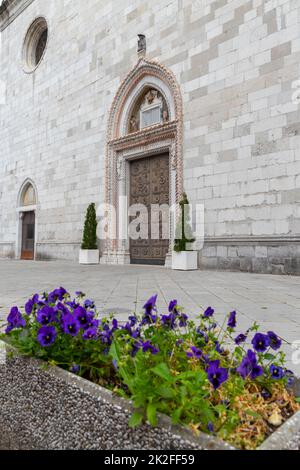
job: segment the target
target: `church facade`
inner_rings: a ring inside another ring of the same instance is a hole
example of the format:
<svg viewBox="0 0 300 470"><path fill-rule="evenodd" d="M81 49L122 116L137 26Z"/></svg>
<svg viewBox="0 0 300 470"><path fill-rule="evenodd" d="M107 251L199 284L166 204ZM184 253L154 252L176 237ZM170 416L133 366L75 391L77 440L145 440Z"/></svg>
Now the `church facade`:
<svg viewBox="0 0 300 470"><path fill-rule="evenodd" d="M192 209L198 205L204 207L204 245L199 251L199 268L204 269L224 269L277 274L300 274L300 5L298 0L129 0L122 1L82 0L4 0L0 8L1 52L0 67L1 98L0 107L0 256L21 259L78 259L86 208L93 201L98 207L109 203L116 211L116 219L108 218L108 230L114 229L114 236L100 242L102 263L122 264L137 263L170 265L174 234L172 223L167 240L129 240L124 235L128 222L127 204L151 204L176 206L186 191ZM193 219L193 228L197 236L197 222Z"/></svg>

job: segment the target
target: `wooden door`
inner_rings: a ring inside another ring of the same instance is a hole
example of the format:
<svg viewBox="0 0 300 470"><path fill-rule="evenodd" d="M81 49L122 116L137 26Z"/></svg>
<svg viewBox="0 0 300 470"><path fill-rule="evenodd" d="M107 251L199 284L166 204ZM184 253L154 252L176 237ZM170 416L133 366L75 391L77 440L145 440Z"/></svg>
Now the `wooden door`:
<svg viewBox="0 0 300 470"><path fill-rule="evenodd" d="M23 216L22 227L22 242L21 259L26 260L34 260L35 240L35 212L25 212Z"/></svg>
<svg viewBox="0 0 300 470"><path fill-rule="evenodd" d="M164 265L169 248L169 209L167 212L167 217L151 212L151 205L169 205L169 154L160 155L133 161L130 165L130 205L138 204L142 204L147 207L148 213L148 239L130 240L131 264L143 264ZM153 223L151 228L152 216L157 222L155 231L156 235L153 238Z"/></svg>

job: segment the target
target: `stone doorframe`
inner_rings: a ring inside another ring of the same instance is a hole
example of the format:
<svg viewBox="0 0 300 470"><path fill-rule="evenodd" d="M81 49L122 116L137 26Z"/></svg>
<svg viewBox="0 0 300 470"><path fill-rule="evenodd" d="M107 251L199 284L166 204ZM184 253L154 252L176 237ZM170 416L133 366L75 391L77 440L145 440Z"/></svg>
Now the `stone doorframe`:
<svg viewBox="0 0 300 470"><path fill-rule="evenodd" d="M149 157L162 153L169 153L170 163L170 206L179 203L183 190L183 128L182 99L179 86L173 73L158 62L144 58L140 58L134 69L130 72L120 86L114 99L109 115L107 137L105 169L105 203L116 208L116 218L109 217L107 233L114 233L115 237L108 237L104 242L103 254L101 260L102 264L130 264L130 241L125 239L122 234L127 233L128 221L125 199L121 199L123 207L120 207L120 197L126 197L129 204L130 179L129 166L133 159ZM169 122L158 124L130 134L127 133L130 114L137 100L148 86L159 90L164 97L168 106L169 116ZM167 267L171 262L171 256L174 237L173 221L170 214L170 247L166 262ZM122 217L125 212L126 216Z"/></svg>
<svg viewBox="0 0 300 470"><path fill-rule="evenodd" d="M17 201L17 206L16 210L17 214L16 239L16 246L15 255L16 259L21 259L22 245L22 240L23 222L24 214L27 212L34 212L35 216L35 231L34 254L34 259L36 259L37 253L37 217L38 195L36 186L34 182L28 177L23 183L19 191ZM22 197L25 190L30 184L33 188L35 193L36 203L35 205L24 206L22 202Z"/></svg>

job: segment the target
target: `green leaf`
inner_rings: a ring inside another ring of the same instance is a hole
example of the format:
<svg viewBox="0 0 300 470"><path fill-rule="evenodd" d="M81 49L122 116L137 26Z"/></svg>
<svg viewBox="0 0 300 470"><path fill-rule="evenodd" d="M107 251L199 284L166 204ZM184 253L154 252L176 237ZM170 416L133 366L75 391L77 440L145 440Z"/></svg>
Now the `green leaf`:
<svg viewBox="0 0 300 470"><path fill-rule="evenodd" d="M169 382L172 381L173 381L173 377L166 363L161 363L151 370L153 371L153 373L158 376Z"/></svg>
<svg viewBox="0 0 300 470"><path fill-rule="evenodd" d="M300 403L300 397L296 397L295 400L297 403Z"/></svg>
<svg viewBox="0 0 300 470"><path fill-rule="evenodd" d="M119 352L117 346L118 345L114 342L113 342L110 349L110 356L115 360L119 362L119 356L120 358Z"/></svg>
<svg viewBox="0 0 300 470"><path fill-rule="evenodd" d="M143 414L139 412L134 412L129 421L129 427L133 428L137 427L142 424L143 418Z"/></svg>
<svg viewBox="0 0 300 470"><path fill-rule="evenodd" d="M257 419L260 419L261 417L261 415L260 414L249 409L248 409L244 411L246 412L245 413Z"/></svg>
<svg viewBox="0 0 300 470"><path fill-rule="evenodd" d="M276 358L277 357L272 354L268 353L264 355L264 359L268 361L275 360Z"/></svg>
<svg viewBox="0 0 300 470"><path fill-rule="evenodd" d="M158 387L157 392L160 396L166 399L169 399L174 398L175 394L174 390L173 390L169 387L165 386L161 385L163 386Z"/></svg>
<svg viewBox="0 0 300 470"><path fill-rule="evenodd" d="M178 424L180 420L183 408L181 407L179 408L178 408L173 412L172 417L172 423L174 424Z"/></svg>
<svg viewBox="0 0 300 470"><path fill-rule="evenodd" d="M157 425L157 408L155 404L151 403L149 403L147 407L147 418L150 424L154 427L158 426Z"/></svg>

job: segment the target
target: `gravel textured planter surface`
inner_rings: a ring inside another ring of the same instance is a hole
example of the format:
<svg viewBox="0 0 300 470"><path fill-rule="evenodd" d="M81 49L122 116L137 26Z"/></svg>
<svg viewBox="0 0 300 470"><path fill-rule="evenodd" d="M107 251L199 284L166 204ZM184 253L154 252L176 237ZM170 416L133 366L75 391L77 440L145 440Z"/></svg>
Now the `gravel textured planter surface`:
<svg viewBox="0 0 300 470"><path fill-rule="evenodd" d="M147 425L134 429L129 429L128 422L132 409L130 402L117 397L105 389L56 367L51 367L36 359L22 357L4 343L0 341L0 449L15 450L73 449L118 450L196 450L233 449L230 445L212 436L201 433L198 437L182 427L172 425L169 418L165 416L160 417L158 429ZM300 411L289 420L262 445L261 449L300 449Z"/></svg>

